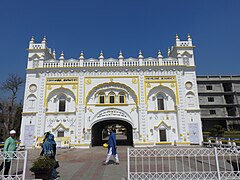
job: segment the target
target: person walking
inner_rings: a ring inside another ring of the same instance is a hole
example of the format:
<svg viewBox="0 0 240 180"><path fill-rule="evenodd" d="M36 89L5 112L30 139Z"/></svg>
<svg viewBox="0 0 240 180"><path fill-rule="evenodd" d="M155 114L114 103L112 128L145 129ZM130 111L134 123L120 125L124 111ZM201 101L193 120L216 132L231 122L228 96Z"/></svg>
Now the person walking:
<svg viewBox="0 0 240 180"><path fill-rule="evenodd" d="M111 126L111 128L109 128L109 134L110 132L108 143L108 151L106 159L103 164L104 165L108 165L110 158L113 155L114 156L116 165L119 165L119 160L117 152L116 141L116 137L115 128L114 130Z"/></svg>
<svg viewBox="0 0 240 180"><path fill-rule="evenodd" d="M0 172L4 167L4 176L7 177L9 173L9 170L11 165L11 161L13 157L13 151L16 151L17 147L16 142L15 136L16 138L16 132L15 130L11 130L9 134L11 135L6 139L6 140L4 144L4 152L7 153L9 158L5 159L5 160L0 166Z"/></svg>

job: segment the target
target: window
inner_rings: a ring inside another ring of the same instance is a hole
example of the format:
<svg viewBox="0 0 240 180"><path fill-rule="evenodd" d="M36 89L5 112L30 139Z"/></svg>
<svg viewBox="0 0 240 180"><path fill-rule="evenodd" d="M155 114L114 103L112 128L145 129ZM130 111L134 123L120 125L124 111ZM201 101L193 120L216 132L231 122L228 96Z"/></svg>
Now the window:
<svg viewBox="0 0 240 180"><path fill-rule="evenodd" d="M119 97L119 103L125 103L125 98L124 94L120 94Z"/></svg>
<svg viewBox="0 0 240 180"><path fill-rule="evenodd" d="M208 90L212 90L212 88L213 90L212 85L206 85L206 89Z"/></svg>
<svg viewBox="0 0 240 180"><path fill-rule="evenodd" d="M158 95L157 98L157 109L160 110L164 110L164 97L163 99L162 95Z"/></svg>
<svg viewBox="0 0 240 180"><path fill-rule="evenodd" d="M160 142L164 142L167 141L166 134L166 130L165 129L163 130L159 130Z"/></svg>
<svg viewBox="0 0 240 180"><path fill-rule="evenodd" d="M105 95L104 94L100 94L99 98L99 102L100 104L104 104L105 102Z"/></svg>
<svg viewBox="0 0 240 180"><path fill-rule="evenodd" d="M57 133L57 137L64 137L64 131L58 131Z"/></svg>
<svg viewBox="0 0 240 180"><path fill-rule="evenodd" d="M66 108L66 97L67 96L64 95L60 96L59 101L59 112L65 112Z"/></svg>
<svg viewBox="0 0 240 180"><path fill-rule="evenodd" d="M208 97L208 102L214 102L214 97Z"/></svg>
<svg viewBox="0 0 240 180"><path fill-rule="evenodd" d="M210 110L210 114L213 115L211 114L216 114L216 110Z"/></svg>
<svg viewBox="0 0 240 180"><path fill-rule="evenodd" d="M109 97L109 103L115 103L115 95L114 94L110 94Z"/></svg>

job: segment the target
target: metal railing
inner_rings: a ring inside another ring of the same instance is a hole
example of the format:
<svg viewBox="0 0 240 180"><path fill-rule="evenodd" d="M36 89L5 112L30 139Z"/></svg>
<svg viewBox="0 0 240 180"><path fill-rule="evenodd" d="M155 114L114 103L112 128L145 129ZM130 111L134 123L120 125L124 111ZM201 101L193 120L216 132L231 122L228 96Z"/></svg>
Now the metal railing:
<svg viewBox="0 0 240 180"><path fill-rule="evenodd" d="M128 180L135 179L190 179L224 179L228 180L233 179L240 179L240 156L239 152L233 151L230 149L222 149L218 150L216 147L212 148L173 148L163 148L128 148L127 153L127 159L128 167L127 171L128 175Z"/></svg>
<svg viewBox="0 0 240 180"><path fill-rule="evenodd" d="M25 180L26 169L27 161L27 151L22 151L6 152L0 151L0 164L4 163L3 164L3 168L1 172L0 170L0 179L15 180ZM10 163L10 167L9 170L8 175L4 174L5 166L8 164L6 163Z"/></svg>

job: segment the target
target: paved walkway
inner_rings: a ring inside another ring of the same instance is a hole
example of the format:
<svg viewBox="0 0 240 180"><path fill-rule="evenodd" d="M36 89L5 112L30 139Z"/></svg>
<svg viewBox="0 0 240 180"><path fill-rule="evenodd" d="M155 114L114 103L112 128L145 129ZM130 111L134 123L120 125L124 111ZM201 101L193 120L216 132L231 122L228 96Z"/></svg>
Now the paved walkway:
<svg viewBox="0 0 240 180"><path fill-rule="evenodd" d="M114 161L110 161L110 164L106 166L103 166L102 163L106 157L107 149L102 147L96 147L88 149L57 149L57 159L59 162L60 166L57 170L59 173L59 180L122 180L126 179L127 175L127 147L119 146L118 151L120 161L120 165L114 165ZM29 170L31 166L34 159L38 157L40 150L28 150L28 157L27 170L26 179L34 179L34 174Z"/></svg>

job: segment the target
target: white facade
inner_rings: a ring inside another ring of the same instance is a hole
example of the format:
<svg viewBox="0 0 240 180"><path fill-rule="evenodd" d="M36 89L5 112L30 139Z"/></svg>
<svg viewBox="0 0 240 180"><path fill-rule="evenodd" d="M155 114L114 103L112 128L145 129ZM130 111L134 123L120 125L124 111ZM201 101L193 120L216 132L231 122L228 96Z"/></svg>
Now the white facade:
<svg viewBox="0 0 240 180"><path fill-rule="evenodd" d="M111 120L117 123L124 123L131 132L129 136L133 145L148 145L171 144L181 145L186 144L200 144L202 140L201 122L197 88L194 57L192 40L189 35L187 41L181 41L176 35L176 43L168 53L168 57L163 58L160 51L156 58L144 58L140 50L138 58L129 58L125 59L120 51L118 59L104 59L102 51L98 59L84 59L83 53L81 53L79 59L65 59L63 52L58 60L54 51L47 47L46 37L41 43L35 43L33 37L29 43L26 82L24 101L23 116L21 128L21 142L27 146L33 146L46 131L50 131L57 137L61 135L63 140L68 141L73 146L89 146L92 142L93 136L98 137L93 127L97 124L106 123Z"/></svg>

